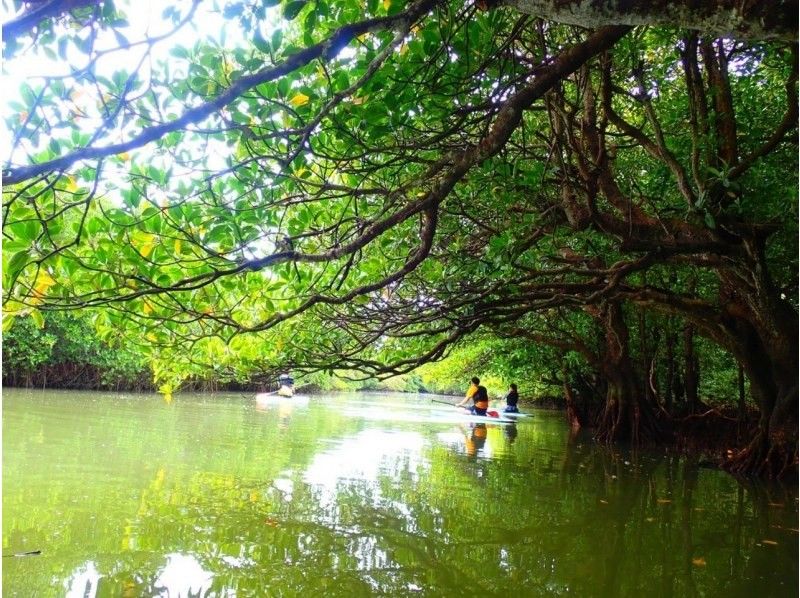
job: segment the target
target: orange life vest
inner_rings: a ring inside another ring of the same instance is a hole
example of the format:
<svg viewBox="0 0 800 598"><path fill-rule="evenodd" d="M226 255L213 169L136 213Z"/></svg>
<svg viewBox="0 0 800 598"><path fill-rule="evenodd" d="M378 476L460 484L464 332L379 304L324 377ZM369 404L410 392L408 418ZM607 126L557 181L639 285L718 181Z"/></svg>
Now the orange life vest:
<svg viewBox="0 0 800 598"><path fill-rule="evenodd" d="M475 406L480 409L488 409L489 405L489 401L487 389L483 386L477 386L472 384L467 392L467 397L472 398Z"/></svg>

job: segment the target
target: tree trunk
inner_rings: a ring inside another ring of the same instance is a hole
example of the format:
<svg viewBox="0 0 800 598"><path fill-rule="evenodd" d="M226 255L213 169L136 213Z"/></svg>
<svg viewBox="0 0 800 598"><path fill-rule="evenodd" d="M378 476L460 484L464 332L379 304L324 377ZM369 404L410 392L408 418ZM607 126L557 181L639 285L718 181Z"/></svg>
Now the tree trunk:
<svg viewBox="0 0 800 598"><path fill-rule="evenodd" d="M748 239L745 243L748 260L746 271L724 273L722 277L721 295L726 306L724 324L733 340L730 347L749 380L751 393L760 413L757 433L749 445L730 460L727 466L732 473L765 475L769 477L781 477L790 473L796 474L798 461L798 347L797 342L798 316L792 305L780 296L768 273L763 251L763 239Z"/></svg>
<svg viewBox="0 0 800 598"><path fill-rule="evenodd" d="M594 0L590 2L542 0L502 0L503 4L511 6L522 12L546 19L591 28L609 24L646 25L662 25L697 30L716 35L744 37L757 39L772 38L797 40L796 20L797 5L790 2L761 2L739 3L728 0L675 0L654 2L650 0L631 0L627 2L619 2L615 0Z"/></svg>
<svg viewBox="0 0 800 598"><path fill-rule="evenodd" d="M674 354L674 346L677 341L671 327L671 321L667 322L668 331L666 335L666 377L664 397L664 407L667 412L671 414L673 405L676 372Z"/></svg>
<svg viewBox="0 0 800 598"><path fill-rule="evenodd" d="M629 442L637 444L660 439L663 434L649 403L644 398L644 393L633 366L629 350L628 330L620 303L607 303L600 308L600 315L606 332L605 358L603 362L603 372L608 384L605 407L601 417L597 433L597 439L604 442Z"/></svg>
<svg viewBox="0 0 800 598"><path fill-rule="evenodd" d="M741 423L743 422L746 416L745 395L745 379L743 366L739 365L738 368L738 378L737 382L738 390L738 417Z"/></svg>
<svg viewBox="0 0 800 598"><path fill-rule="evenodd" d="M689 414L694 414L698 412L699 401L698 397L699 375L699 361L694 350L694 341L695 329L693 325L687 324L684 328L684 386L687 409Z"/></svg>
<svg viewBox="0 0 800 598"><path fill-rule="evenodd" d="M582 426L581 419L576 404L576 400L570 384L570 382L566 368L562 369L563 383L563 388L566 405L566 416L572 430L575 431L579 430Z"/></svg>

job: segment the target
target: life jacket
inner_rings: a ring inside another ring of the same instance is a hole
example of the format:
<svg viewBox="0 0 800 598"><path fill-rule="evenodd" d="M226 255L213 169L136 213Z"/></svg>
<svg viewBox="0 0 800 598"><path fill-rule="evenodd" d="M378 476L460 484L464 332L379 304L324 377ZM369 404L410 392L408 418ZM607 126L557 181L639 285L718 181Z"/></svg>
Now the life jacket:
<svg viewBox="0 0 800 598"><path fill-rule="evenodd" d="M483 386L479 385L476 390L472 397L475 407L482 409L488 409L489 405L489 400L488 393L487 389Z"/></svg>

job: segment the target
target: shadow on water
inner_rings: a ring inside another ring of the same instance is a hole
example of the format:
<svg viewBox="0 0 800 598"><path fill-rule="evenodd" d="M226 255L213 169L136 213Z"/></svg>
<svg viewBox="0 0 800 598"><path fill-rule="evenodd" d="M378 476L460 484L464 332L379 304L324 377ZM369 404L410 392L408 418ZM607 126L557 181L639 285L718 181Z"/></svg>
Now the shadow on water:
<svg viewBox="0 0 800 598"><path fill-rule="evenodd" d="M587 554L587 561L594 559L593 568L602 572L594 589L586 588L587 595L620 596L654 595L667 597L720 596L754 596L753 588L762 587L769 596L796 596L798 584L797 549L797 489L782 484L737 480L718 470L709 469L697 458L647 451L636 451L597 445L586 434L570 434L566 443L560 483L565 496L584 483L592 484L601 509L594 523L600 549L595 557Z"/></svg>

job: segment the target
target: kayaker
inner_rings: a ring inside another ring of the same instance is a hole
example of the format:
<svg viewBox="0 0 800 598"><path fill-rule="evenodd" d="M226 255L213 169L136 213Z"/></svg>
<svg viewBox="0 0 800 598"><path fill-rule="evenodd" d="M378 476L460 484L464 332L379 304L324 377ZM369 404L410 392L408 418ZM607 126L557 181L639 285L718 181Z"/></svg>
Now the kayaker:
<svg viewBox="0 0 800 598"><path fill-rule="evenodd" d="M288 374L281 374L278 379L279 384L279 388L277 392L278 395L284 397L292 397L294 393L293 385L294 381L292 377Z"/></svg>
<svg viewBox="0 0 800 598"><path fill-rule="evenodd" d="M455 407L463 407L467 405L471 399L474 403L468 410L475 415L485 416L489 405L489 401L487 389L481 385L478 377L473 377L469 388L464 399Z"/></svg>
<svg viewBox="0 0 800 598"><path fill-rule="evenodd" d="M517 385L512 383L508 392L505 398L506 402L506 406L503 412L512 413L519 413L519 410L517 406L518 398Z"/></svg>

